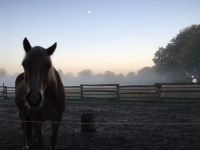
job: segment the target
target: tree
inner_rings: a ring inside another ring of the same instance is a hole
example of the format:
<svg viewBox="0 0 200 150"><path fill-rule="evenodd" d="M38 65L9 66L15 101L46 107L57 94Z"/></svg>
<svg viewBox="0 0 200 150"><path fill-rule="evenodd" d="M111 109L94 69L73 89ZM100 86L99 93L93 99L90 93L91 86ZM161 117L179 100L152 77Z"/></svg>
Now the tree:
<svg viewBox="0 0 200 150"><path fill-rule="evenodd" d="M139 70L136 77L138 84L153 84L159 82L166 82L166 81L165 77L161 76L158 73L155 69L154 65L153 67L145 67Z"/></svg>
<svg viewBox="0 0 200 150"><path fill-rule="evenodd" d="M86 69L82 71L77 74L81 77L85 77L92 76L93 73L92 72L90 69Z"/></svg>
<svg viewBox="0 0 200 150"><path fill-rule="evenodd" d="M186 28L181 31L180 32L177 36L170 41L165 48L161 47L158 50L155 54L155 56L153 60L155 64L155 67L158 72L167 77L170 81L177 82L191 82L191 78L195 78L199 80L200 78L200 25L193 25L191 26Z"/></svg>

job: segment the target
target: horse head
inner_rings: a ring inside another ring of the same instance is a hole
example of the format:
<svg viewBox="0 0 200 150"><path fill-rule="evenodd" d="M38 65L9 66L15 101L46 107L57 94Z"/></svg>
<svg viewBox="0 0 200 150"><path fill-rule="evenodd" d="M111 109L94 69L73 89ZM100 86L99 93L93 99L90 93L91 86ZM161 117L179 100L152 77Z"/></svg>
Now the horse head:
<svg viewBox="0 0 200 150"><path fill-rule="evenodd" d="M24 77L25 81L26 93L25 100L26 100L29 107L41 107L43 104L45 98L44 95L45 90L47 86L48 82L54 78L53 68L50 56L52 55L56 48L57 44L58 43L53 44L53 45L46 49L42 47L38 46L32 47L26 37L23 42L23 44L25 52L25 56L23 60L22 65L24 69Z"/></svg>

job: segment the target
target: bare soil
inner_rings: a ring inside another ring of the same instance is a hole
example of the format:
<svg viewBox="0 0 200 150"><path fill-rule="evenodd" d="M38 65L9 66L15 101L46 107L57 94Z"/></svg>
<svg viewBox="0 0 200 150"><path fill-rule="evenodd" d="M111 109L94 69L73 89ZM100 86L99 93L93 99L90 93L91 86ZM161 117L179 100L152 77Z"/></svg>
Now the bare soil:
<svg viewBox="0 0 200 150"><path fill-rule="evenodd" d="M67 107L62 125L60 129L57 150L162 150L166 149L171 150L200 150L200 104L177 104L173 103L163 104L149 103L119 102L121 103L113 102L67 102ZM0 103L0 150L21 150L23 145L23 137L20 122L15 120L19 120L18 113L13 100L9 102ZM92 133L82 133L80 124L81 114L86 113L87 112L93 113L95 117L96 132ZM46 149L50 149L50 143L51 127L48 121L44 126L43 130L45 145Z"/></svg>

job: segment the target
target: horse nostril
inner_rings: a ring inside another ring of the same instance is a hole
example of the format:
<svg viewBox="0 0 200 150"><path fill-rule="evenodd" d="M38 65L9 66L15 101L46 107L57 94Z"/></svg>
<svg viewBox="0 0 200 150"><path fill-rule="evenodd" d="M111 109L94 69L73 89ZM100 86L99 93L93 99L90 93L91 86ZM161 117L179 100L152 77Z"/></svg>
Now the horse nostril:
<svg viewBox="0 0 200 150"><path fill-rule="evenodd" d="M42 94L39 92L38 91L39 97L39 102L43 101L42 100Z"/></svg>
<svg viewBox="0 0 200 150"><path fill-rule="evenodd" d="M30 90L26 95L26 99L29 103L30 99L32 93L32 90Z"/></svg>

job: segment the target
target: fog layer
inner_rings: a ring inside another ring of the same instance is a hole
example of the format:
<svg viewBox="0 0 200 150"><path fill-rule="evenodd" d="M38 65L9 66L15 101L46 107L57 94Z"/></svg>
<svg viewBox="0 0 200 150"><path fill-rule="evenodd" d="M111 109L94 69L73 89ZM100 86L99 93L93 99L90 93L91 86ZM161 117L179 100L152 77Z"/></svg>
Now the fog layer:
<svg viewBox="0 0 200 150"><path fill-rule="evenodd" d="M163 76L159 75L153 68L149 67L144 67L136 73L134 72L130 72L126 75L121 73L117 74L111 71L106 71L103 73L98 74L94 74L92 70L88 69L83 70L78 73L78 75L74 75L74 74L69 72L65 73L60 69L58 69L58 71L60 75L64 85L68 86L72 85L89 84L113 84L118 83L121 85L125 85L144 84L153 84L159 82L167 82L167 79ZM8 86L14 86L15 80L17 74L13 75L8 75L8 74L4 68L0 68L0 85L4 84Z"/></svg>

